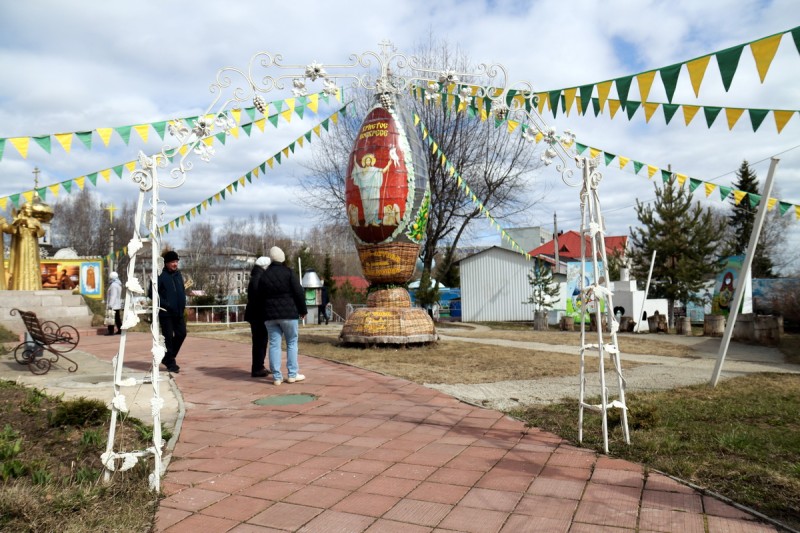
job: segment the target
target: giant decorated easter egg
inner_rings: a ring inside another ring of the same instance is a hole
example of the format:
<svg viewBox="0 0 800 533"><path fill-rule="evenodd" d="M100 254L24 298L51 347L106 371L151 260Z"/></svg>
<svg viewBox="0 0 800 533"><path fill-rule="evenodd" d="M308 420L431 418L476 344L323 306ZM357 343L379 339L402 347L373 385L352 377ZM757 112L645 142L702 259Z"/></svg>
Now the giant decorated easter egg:
<svg viewBox="0 0 800 533"><path fill-rule="evenodd" d="M370 109L362 123L349 158L345 189L346 209L349 222L358 245L398 242L418 244L424 236L427 223L428 187L427 164L421 137L402 104L398 102L388 109L379 103Z"/></svg>

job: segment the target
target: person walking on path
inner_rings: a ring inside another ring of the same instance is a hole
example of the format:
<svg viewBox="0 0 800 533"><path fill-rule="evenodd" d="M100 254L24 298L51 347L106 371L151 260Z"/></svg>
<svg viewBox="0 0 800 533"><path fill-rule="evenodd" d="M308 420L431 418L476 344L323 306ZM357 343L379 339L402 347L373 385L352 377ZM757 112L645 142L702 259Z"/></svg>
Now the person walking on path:
<svg viewBox="0 0 800 533"><path fill-rule="evenodd" d="M263 310L263 302L259 300L257 292L259 279L270 263L270 258L262 256L257 259L251 272L247 290L247 304L245 310L245 320L250 324L252 343L251 377L265 377L268 373L265 367L268 339Z"/></svg>
<svg viewBox="0 0 800 533"><path fill-rule="evenodd" d="M114 330L116 325L116 335L121 333L123 301L122 298L122 286L117 272L111 272L109 275L110 283L108 288L107 301L107 310L112 310L114 313L114 325L107 325L108 331L107 335L115 335Z"/></svg>
<svg viewBox="0 0 800 533"><path fill-rule="evenodd" d="M274 385L280 385L284 379L281 369L281 345L282 335L285 339L287 347L287 382L292 383L304 380L305 376L299 373L298 350L298 337L299 319L305 318L307 311L304 292L296 274L284 264L286 255L279 247L275 246L270 249L271 264L262 274L258 284L257 297L259 302L263 302L263 309L269 344L269 363Z"/></svg>
<svg viewBox="0 0 800 533"><path fill-rule="evenodd" d="M184 283L181 273L178 269L179 257L175 251L169 251L164 254L164 267L158 278L159 310L158 317L165 343L166 352L162 362L170 373L179 373L180 368L175 360L186 337L186 327L184 315L186 303L186 297Z"/></svg>

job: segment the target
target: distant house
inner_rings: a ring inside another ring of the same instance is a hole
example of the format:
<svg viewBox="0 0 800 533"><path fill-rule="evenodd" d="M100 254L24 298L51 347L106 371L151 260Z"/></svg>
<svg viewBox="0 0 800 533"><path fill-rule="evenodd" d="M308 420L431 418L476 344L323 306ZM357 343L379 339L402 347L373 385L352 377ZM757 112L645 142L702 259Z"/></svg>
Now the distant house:
<svg viewBox="0 0 800 533"><path fill-rule="evenodd" d="M554 258L558 249L558 256L559 262L580 261L581 255L581 238L579 232L571 230L560 234L552 240L530 250L529 254L534 257L543 255ZM627 248L628 236L605 236L605 242L606 254L611 255L615 252L620 252L624 255ZM587 259L590 259L590 237L585 237Z"/></svg>
<svg viewBox="0 0 800 533"><path fill-rule="evenodd" d="M335 282L337 287L341 287L345 282L349 282L352 287L358 291L365 292L368 288L370 284L369 281L362 277L358 276L332 276L332 280Z"/></svg>

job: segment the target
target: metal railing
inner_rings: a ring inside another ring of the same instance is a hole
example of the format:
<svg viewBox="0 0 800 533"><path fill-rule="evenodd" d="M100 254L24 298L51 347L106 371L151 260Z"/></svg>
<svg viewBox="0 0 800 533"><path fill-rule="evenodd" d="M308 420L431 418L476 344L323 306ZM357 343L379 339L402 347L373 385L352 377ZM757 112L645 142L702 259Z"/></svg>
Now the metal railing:
<svg viewBox="0 0 800 533"><path fill-rule="evenodd" d="M222 325L241 324L246 323L244 319L246 305L242 304L235 305L206 305L202 306L192 305L187 305L186 309L187 315L187 324L218 324Z"/></svg>

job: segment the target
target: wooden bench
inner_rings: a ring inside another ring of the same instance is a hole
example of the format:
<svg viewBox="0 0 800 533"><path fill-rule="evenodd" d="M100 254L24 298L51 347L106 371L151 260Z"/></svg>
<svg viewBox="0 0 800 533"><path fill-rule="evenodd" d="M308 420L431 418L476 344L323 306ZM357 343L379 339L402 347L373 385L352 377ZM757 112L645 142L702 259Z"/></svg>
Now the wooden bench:
<svg viewBox="0 0 800 533"><path fill-rule="evenodd" d="M12 316L19 314L25 325L29 338L17 346L14 351L15 360L20 364L27 365L32 374L41 375L46 374L54 363L63 358L72 363L68 368L68 372L75 372L78 368L78 363L63 354L71 351L77 347L80 336L77 330L73 326L67 325L60 326L52 321L40 322L35 313L14 308L9 312ZM45 351L52 354L48 356Z"/></svg>

